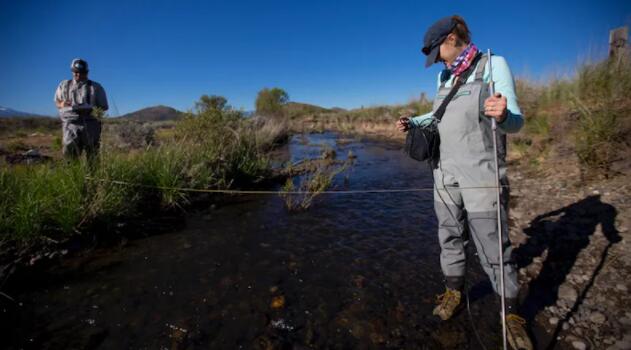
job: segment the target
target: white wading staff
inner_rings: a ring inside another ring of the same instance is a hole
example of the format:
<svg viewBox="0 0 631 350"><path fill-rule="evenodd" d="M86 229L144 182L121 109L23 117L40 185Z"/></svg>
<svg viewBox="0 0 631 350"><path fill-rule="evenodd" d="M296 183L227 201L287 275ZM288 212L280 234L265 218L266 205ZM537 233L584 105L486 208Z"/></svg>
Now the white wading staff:
<svg viewBox="0 0 631 350"><path fill-rule="evenodd" d="M503 349L507 350L507 339L506 316L505 295L504 272L503 243L501 220L500 183L500 176L497 149L497 122L495 118L491 118L492 124L492 130L496 176L496 192L497 222L498 242L500 270L500 284L501 306L502 329L503 345ZM495 92L492 72L491 55L491 50L487 49L489 79L489 92L490 96L494 96Z"/></svg>

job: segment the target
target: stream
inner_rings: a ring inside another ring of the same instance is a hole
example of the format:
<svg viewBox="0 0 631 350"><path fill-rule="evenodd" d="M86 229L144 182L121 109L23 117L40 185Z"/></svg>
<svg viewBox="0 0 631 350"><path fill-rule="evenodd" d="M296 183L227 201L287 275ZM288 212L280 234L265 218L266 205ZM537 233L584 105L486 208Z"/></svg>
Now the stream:
<svg viewBox="0 0 631 350"><path fill-rule="evenodd" d="M432 191L395 193L323 194L317 197L309 210L289 213L279 195L242 195L226 204L189 213L184 228L131 241L122 246L96 249L83 256L70 257L47 271L45 282L15 297L19 304L8 329L1 329L1 346L10 349L209 349L482 349L474 330L488 348L497 348L500 342L499 304L471 249L468 275L473 322L465 309L452 320L441 322L432 312L436 295L443 292ZM331 190L396 189L433 186L428 167L406 157L399 144L382 141L351 139L333 133L294 135L279 153L279 162L319 157L324 147L334 149L338 159L344 160L350 152L357 157L353 166L335 177Z"/></svg>

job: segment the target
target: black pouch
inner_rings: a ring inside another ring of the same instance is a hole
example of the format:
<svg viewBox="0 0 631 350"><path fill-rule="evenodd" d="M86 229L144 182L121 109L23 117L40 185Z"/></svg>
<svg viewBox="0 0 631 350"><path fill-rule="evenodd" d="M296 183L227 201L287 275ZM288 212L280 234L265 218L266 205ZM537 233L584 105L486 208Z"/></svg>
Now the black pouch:
<svg viewBox="0 0 631 350"><path fill-rule="evenodd" d="M439 157L440 136L437 127L437 123L435 119L429 126L413 128L408 130L404 150L407 155L418 161L429 161L430 165L434 166Z"/></svg>

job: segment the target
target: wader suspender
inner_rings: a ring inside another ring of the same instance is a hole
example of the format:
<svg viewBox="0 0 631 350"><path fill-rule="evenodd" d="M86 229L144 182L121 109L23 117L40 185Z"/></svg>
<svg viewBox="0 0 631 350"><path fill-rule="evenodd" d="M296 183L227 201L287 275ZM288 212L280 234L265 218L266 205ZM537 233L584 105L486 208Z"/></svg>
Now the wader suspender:
<svg viewBox="0 0 631 350"><path fill-rule="evenodd" d="M90 105L92 105L91 101L92 95L92 81L88 79L86 82L86 86L87 92L86 96L87 102Z"/></svg>
<svg viewBox="0 0 631 350"><path fill-rule="evenodd" d="M90 104L91 104L92 91L92 85L93 87L92 81L88 79L86 82L87 94L86 93L87 99L87 103ZM69 100L70 98L70 84L71 84L73 80L67 80L66 89L66 96Z"/></svg>
<svg viewBox="0 0 631 350"><path fill-rule="evenodd" d="M66 89L66 99L69 100L70 100L70 85L72 82L72 80L67 80Z"/></svg>
<svg viewBox="0 0 631 350"><path fill-rule="evenodd" d="M488 58L488 55L484 55L480 60L478 65L479 65L480 68L476 71L475 77L475 81L482 81L483 79L483 75L484 75L487 62Z"/></svg>
<svg viewBox="0 0 631 350"><path fill-rule="evenodd" d="M459 89L461 85L465 84L469 76L474 69L477 65L477 63L482 57L486 57L480 52L473 60L468 69L459 76L450 91L434 114L433 117L437 119L439 123L445 112L447 106L451 100L455 95ZM476 79L478 79L478 74L483 75L483 68L481 73L480 72L476 73ZM441 85L444 86L445 82Z"/></svg>

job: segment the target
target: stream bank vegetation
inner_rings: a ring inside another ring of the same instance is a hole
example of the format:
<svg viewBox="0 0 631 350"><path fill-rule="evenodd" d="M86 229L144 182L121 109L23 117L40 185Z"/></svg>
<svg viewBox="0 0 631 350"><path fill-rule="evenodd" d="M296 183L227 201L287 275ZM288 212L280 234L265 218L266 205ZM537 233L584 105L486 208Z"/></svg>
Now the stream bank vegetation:
<svg viewBox="0 0 631 350"><path fill-rule="evenodd" d="M578 68L575 76L571 78L553 80L544 85L521 80L517 81L518 94L523 112L526 117L524 130L511 138L514 158L518 160L525 160L532 170L545 173L559 163L566 164L578 170L580 176L585 179L597 177L606 178L631 171L630 150L631 120L631 58L627 54L617 59L608 59L600 62L584 64Z"/></svg>
<svg viewBox="0 0 631 350"><path fill-rule="evenodd" d="M150 205L164 209L183 208L190 202L191 194L178 188L211 189L230 189L254 186L271 175L270 163L266 151L288 139L285 125L276 125L273 120L262 118L245 118L243 112L233 109L225 103L218 103L217 98L201 98L194 110L159 133L148 132L141 127L135 128L128 125L106 126L98 166L90 168L84 160L70 161L59 159L39 164L3 164L0 170L0 225L1 239L25 243L30 243L42 239L62 240L78 232L97 220L112 220L139 215ZM108 133L113 128L122 128L127 135ZM125 141L123 147L115 141L121 136Z"/></svg>
<svg viewBox="0 0 631 350"><path fill-rule="evenodd" d="M292 173L300 176L288 177L279 194L283 200L286 208L289 212L294 212L305 211L311 207L317 197L332 186L334 178L352 167L355 158L350 151L346 161L336 160L336 155L335 150L325 146L322 152L321 159L311 160L306 160L301 162L301 167L297 169L293 166L288 167L285 172L288 174Z"/></svg>

